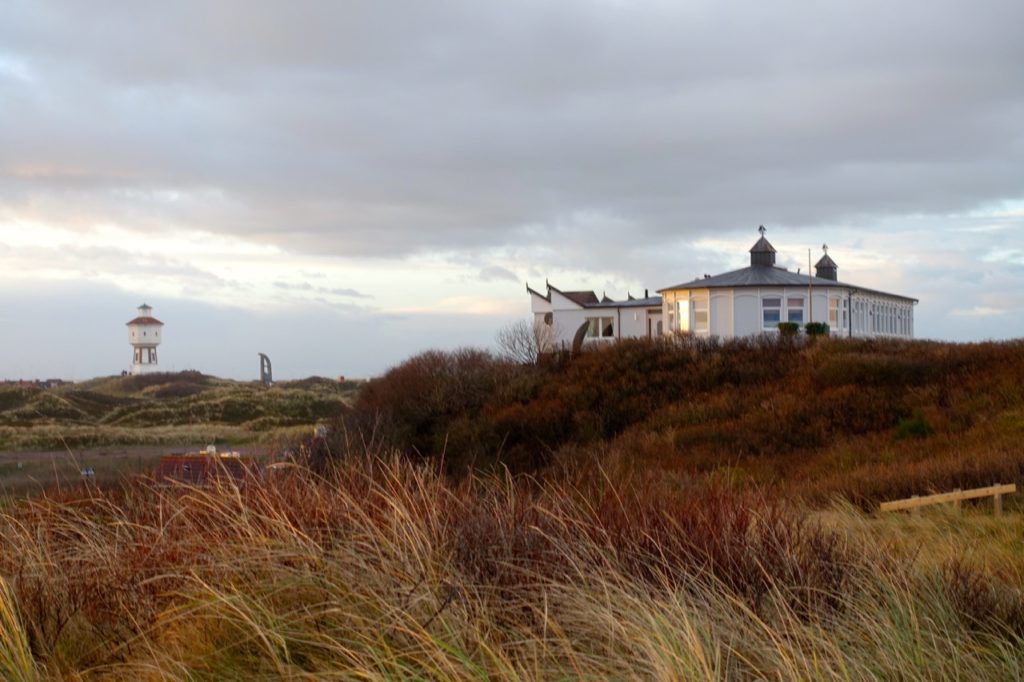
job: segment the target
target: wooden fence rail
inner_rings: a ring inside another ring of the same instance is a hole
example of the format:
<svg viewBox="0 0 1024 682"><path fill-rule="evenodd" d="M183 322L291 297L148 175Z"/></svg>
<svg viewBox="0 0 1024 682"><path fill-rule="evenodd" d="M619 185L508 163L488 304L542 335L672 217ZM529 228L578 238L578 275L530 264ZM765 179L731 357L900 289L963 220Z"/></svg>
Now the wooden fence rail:
<svg viewBox="0 0 1024 682"><path fill-rule="evenodd" d="M881 503L879 509L882 513L886 511L913 510L925 506L944 503L953 503L958 509L962 500L993 496L994 500L994 511L997 516L1002 514L1002 495L1016 492L1016 484L998 484L993 486L962 491L958 490L952 492L923 496L915 496L905 499Z"/></svg>

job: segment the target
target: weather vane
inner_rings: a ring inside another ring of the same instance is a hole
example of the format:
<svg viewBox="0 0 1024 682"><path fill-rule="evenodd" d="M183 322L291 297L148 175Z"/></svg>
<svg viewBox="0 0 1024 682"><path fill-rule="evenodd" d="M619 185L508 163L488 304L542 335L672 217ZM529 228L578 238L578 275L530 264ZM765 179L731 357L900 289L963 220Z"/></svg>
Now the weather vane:
<svg viewBox="0 0 1024 682"><path fill-rule="evenodd" d="M767 230L764 226L765 225L760 225L758 229L758 230L762 237L763 237Z"/></svg>
<svg viewBox="0 0 1024 682"><path fill-rule="evenodd" d="M828 253L828 248L829 248L827 244L823 244L822 247L824 254L827 255Z"/></svg>

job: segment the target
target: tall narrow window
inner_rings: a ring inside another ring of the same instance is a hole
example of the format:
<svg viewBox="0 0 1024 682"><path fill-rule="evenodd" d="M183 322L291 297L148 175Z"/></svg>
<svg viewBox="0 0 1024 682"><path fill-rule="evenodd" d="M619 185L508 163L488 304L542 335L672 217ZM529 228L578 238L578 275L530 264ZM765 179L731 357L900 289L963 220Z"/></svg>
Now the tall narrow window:
<svg viewBox="0 0 1024 682"><path fill-rule="evenodd" d="M830 298L828 305L828 322L831 329L838 329L838 313L839 301L835 298Z"/></svg>
<svg viewBox="0 0 1024 682"><path fill-rule="evenodd" d="M690 302L687 298L676 302L676 315L678 322L678 330L686 332L690 330Z"/></svg>
<svg viewBox="0 0 1024 682"><path fill-rule="evenodd" d="M692 302L694 321L694 331L700 333L701 331L705 333L709 331L709 319L708 300L704 299L695 298Z"/></svg>
<svg viewBox="0 0 1024 682"><path fill-rule="evenodd" d="M781 320L781 315L782 301L781 297L767 297L762 299L762 307L763 329L777 329L778 325Z"/></svg>
<svg viewBox="0 0 1024 682"><path fill-rule="evenodd" d="M804 322L804 301L803 297L787 297L787 311L786 322L795 323L802 326Z"/></svg>

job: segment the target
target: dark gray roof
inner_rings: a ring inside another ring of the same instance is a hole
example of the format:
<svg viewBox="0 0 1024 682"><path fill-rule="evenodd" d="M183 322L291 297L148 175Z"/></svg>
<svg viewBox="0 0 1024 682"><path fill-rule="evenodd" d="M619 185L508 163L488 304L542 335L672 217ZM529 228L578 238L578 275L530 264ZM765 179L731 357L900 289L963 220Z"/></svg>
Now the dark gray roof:
<svg viewBox="0 0 1024 682"><path fill-rule="evenodd" d="M822 257L815 265L816 268L828 267L836 269L839 268L832 258L826 253Z"/></svg>
<svg viewBox="0 0 1024 682"><path fill-rule="evenodd" d="M752 253L776 253L776 250L764 236L762 235L749 251Z"/></svg>
<svg viewBox="0 0 1024 682"><path fill-rule="evenodd" d="M673 286L659 289L659 293L669 290L679 289L732 288L770 286L793 286L842 287L870 293L882 294L916 302L917 299L817 277L809 277L805 274L800 274L775 266L750 266L741 269L706 278L700 278Z"/></svg>
<svg viewBox="0 0 1024 682"><path fill-rule="evenodd" d="M593 291L563 291L547 283L548 294L544 295L536 291L527 285L526 289L530 293L550 302L550 291L556 291L584 308L648 307L661 307L662 301L660 296L641 298L637 299L631 296L625 301L614 301L606 295L600 301Z"/></svg>
<svg viewBox="0 0 1024 682"><path fill-rule="evenodd" d="M593 291L563 291L559 290L554 287L550 287L551 289L556 291L579 305L585 307L599 302L599 300Z"/></svg>
<svg viewBox="0 0 1024 682"><path fill-rule="evenodd" d="M630 299L623 301L604 301L600 303L587 305L584 307L589 308L607 308L660 307L662 304L662 298L658 296L636 299Z"/></svg>
<svg viewBox="0 0 1024 682"><path fill-rule="evenodd" d="M582 307L586 307L590 305L599 303L599 300L593 291L563 291L547 283L548 293L544 296L527 285L527 291L549 302L550 302L550 291L555 291Z"/></svg>

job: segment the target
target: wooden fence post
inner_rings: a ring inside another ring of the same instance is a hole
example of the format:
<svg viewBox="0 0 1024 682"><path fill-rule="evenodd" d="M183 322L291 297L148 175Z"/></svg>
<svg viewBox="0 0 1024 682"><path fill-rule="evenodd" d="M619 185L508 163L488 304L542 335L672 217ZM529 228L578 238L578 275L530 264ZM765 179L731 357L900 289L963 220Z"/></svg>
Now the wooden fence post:
<svg viewBox="0 0 1024 682"><path fill-rule="evenodd" d="M912 516L917 516L919 512L919 507L912 507L911 512ZM910 499L916 499L920 496L916 495L912 495Z"/></svg>
<svg viewBox="0 0 1024 682"><path fill-rule="evenodd" d="M962 501L959 499L953 501L953 507L956 513L960 513L962 506ZM960 493L962 488L955 488L954 491L956 493Z"/></svg>
<svg viewBox="0 0 1024 682"><path fill-rule="evenodd" d="M998 493L994 495L994 515L998 517L1002 515L1003 508L1002 499L1002 494Z"/></svg>

